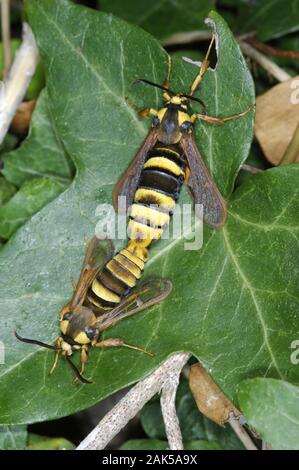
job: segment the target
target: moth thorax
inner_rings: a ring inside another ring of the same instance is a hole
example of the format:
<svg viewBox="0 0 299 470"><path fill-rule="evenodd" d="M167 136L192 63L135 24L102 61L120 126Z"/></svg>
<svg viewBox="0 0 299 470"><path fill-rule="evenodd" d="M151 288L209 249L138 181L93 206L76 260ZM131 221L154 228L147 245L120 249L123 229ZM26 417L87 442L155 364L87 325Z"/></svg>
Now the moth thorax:
<svg viewBox="0 0 299 470"><path fill-rule="evenodd" d="M61 349L63 353L67 354L69 357L72 353L72 346L68 343L66 341L62 340L60 344Z"/></svg>

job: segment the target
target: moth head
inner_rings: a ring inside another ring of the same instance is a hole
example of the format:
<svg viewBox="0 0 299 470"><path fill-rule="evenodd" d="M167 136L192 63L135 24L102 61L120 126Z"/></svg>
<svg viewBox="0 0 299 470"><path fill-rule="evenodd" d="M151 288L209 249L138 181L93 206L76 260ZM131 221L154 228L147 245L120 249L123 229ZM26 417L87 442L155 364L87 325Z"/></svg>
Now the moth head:
<svg viewBox="0 0 299 470"><path fill-rule="evenodd" d="M55 356L54 363L51 369L50 374L55 370L58 360L60 354L65 358L68 365L74 374L77 379L84 383L92 383L83 377L75 365L70 358L74 350L81 349L81 346L76 347L67 337L61 336L58 337L54 345L47 344L38 340L21 337L16 331L15 335L18 340L22 342L37 345L41 347L55 351Z"/></svg>

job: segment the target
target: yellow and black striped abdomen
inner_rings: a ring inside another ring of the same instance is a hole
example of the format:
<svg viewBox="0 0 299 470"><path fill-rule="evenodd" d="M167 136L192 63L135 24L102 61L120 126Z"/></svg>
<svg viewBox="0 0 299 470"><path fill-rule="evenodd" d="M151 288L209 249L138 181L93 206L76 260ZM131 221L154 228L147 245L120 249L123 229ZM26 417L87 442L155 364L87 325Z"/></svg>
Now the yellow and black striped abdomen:
<svg viewBox="0 0 299 470"><path fill-rule="evenodd" d="M168 146L161 144L157 144L148 154L142 171L130 214L129 233L129 237L134 240L142 239L144 248L148 247L152 240L160 238L163 232L163 228L169 223L170 217L180 193L181 187L185 177L186 165L187 167L185 156L178 145Z"/></svg>
<svg viewBox="0 0 299 470"><path fill-rule="evenodd" d="M184 180L187 166L185 156L178 145L166 146L158 143L147 155L130 212L130 218L128 228L128 236L129 240L126 248L117 253L105 266L103 270L96 277L88 291L87 298L91 304L101 311L106 311L116 306L121 300L136 284L141 275L148 256L148 248L152 241L158 239L162 236L163 230L170 222L170 217L180 193L181 187Z"/></svg>
<svg viewBox="0 0 299 470"><path fill-rule="evenodd" d="M136 284L137 280L141 277L144 266L144 262L125 248L118 253L107 263L102 271L96 277L88 291L87 296L88 301L98 309L101 311L106 311L116 306L120 301Z"/></svg>

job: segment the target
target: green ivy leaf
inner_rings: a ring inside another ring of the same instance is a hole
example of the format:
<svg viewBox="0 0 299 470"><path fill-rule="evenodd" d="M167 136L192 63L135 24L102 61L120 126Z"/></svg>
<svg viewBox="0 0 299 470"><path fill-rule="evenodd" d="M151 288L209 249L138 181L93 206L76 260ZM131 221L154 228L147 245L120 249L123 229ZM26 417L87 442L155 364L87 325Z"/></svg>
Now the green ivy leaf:
<svg viewBox="0 0 299 470"><path fill-rule="evenodd" d="M0 209L0 238L9 239L14 232L30 218L30 217L55 198L65 189L66 185L58 181L43 177L39 177L26 181L16 194L5 204Z"/></svg>
<svg viewBox="0 0 299 470"><path fill-rule="evenodd" d="M248 421L274 450L299 450L299 410L298 406L299 396L299 387L293 385L287 382L274 379L256 378L243 381L239 386L238 399L244 415Z"/></svg>
<svg viewBox="0 0 299 470"><path fill-rule="evenodd" d="M73 165L64 149L60 139L57 134L51 113L49 109L47 93L43 92L40 97L33 113L29 134L21 146L17 149L2 156L4 166L2 173L10 182L19 187L23 185L25 181L38 177L46 177L61 183L66 184L70 182L74 173Z"/></svg>
<svg viewBox="0 0 299 470"><path fill-rule="evenodd" d="M205 365L224 392L234 400L236 385L243 379L261 374L298 381L298 369L289 365L289 346L297 331L298 317L298 166L292 165L267 171L253 177L234 193L230 201L230 216L223 230L204 229L204 247L197 252L185 251L183 240L161 241L154 248L146 271L172 278L174 290L163 304L118 325L108 332L109 336L121 337L155 352L154 358L124 350L92 351L86 374L94 379L95 385L71 384L71 373L61 360L52 378L48 375L53 353L17 342L13 335L14 328L24 335L52 343L58 335L58 311L72 295L70 277L78 277L85 249L83 238L85 233L93 235L97 218L94 210L100 202L109 203L113 186L139 146L151 122L141 123L125 98L129 97L139 107L161 105L159 90L146 87L132 88L132 79L145 76L161 83L165 76L167 57L157 41L139 28L107 15L77 6L63 0L28 0L27 10L46 68L50 104L58 134L78 169L74 184L58 198L34 216L1 251L1 312L5 312L2 335L6 348L6 364L0 368L0 418L3 423L38 421L66 415L90 405L145 376L174 351L189 350ZM242 55L226 24L215 12L209 16L215 22L220 39L217 71L208 71L198 94L206 100L210 114L228 115L244 109L254 100L252 82ZM240 163L246 159L252 135L252 113L221 127L199 124L196 131L198 145L219 187L227 197L231 194ZM173 88L187 90L196 72L195 66L174 60ZM10 394L11 388L19 390L17 394Z"/></svg>
<svg viewBox="0 0 299 470"><path fill-rule="evenodd" d="M169 449L169 444L165 441L154 439L131 439L124 443L120 448L120 450L165 450ZM199 441L194 441L184 444L184 450L221 450L221 447L215 442L209 441L205 441L197 440Z"/></svg>
<svg viewBox="0 0 299 470"><path fill-rule="evenodd" d="M16 191L16 189L13 184L12 184L3 177L0 176L0 206L1 206L7 202L13 195Z"/></svg>
<svg viewBox="0 0 299 470"><path fill-rule="evenodd" d="M26 445L27 435L27 430L26 426L0 426L0 450L21 450L25 449Z"/></svg>
<svg viewBox="0 0 299 470"><path fill-rule="evenodd" d="M47 437L34 434L30 433L28 437L28 443L26 449L29 450L72 450L76 447L71 442L64 438L51 437Z"/></svg>
<svg viewBox="0 0 299 470"><path fill-rule="evenodd" d="M299 27L299 0L292 0L287 3L283 0L259 0L254 2L245 2L241 5L240 12L240 19L239 21L240 31L245 32L255 31L258 39L262 41L267 41L271 39L280 37L286 34L298 31Z"/></svg>
<svg viewBox="0 0 299 470"><path fill-rule="evenodd" d="M179 386L176 399L176 408L180 424L182 434L185 445L193 441L199 442L211 441L215 443L224 450L243 450L244 448L234 432L228 424L223 428L217 425L204 416L199 412L196 404L190 391L187 381L183 380ZM140 416L142 427L149 438L166 440L165 429L162 416L159 399L156 399L146 404L143 409Z"/></svg>
<svg viewBox="0 0 299 470"><path fill-rule="evenodd" d="M156 0L153 2L149 0L126 0L125 2L121 0L98 0L99 8L103 11L114 14L132 23L137 24L158 38L165 38L177 32L182 32L189 31L201 28L205 30L205 25L202 24L208 13L214 6L214 0Z"/></svg>
<svg viewBox="0 0 299 470"><path fill-rule="evenodd" d="M166 450L168 447L168 443L165 441L160 440L156 439L131 439L127 441L120 447L120 450Z"/></svg>
<svg viewBox="0 0 299 470"><path fill-rule="evenodd" d="M18 143L18 138L17 136L13 134L8 132L5 136L5 137L1 144L0 145L0 161L1 169L3 164L2 159L2 154L5 154L3 153L8 152L14 149ZM2 174L2 169L1 172Z"/></svg>

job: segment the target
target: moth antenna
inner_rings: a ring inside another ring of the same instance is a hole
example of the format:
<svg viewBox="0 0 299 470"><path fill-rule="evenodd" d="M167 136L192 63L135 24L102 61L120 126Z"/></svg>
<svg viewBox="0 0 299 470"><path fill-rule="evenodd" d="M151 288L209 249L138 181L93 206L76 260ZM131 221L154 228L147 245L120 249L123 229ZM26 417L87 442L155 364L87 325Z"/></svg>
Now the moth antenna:
<svg viewBox="0 0 299 470"><path fill-rule="evenodd" d="M17 339L25 343L37 345L42 347L56 351L57 351L57 348L55 346L42 342L38 340L21 337L16 331L14 333Z"/></svg>
<svg viewBox="0 0 299 470"><path fill-rule="evenodd" d="M91 381L86 379L81 375L79 371L75 365L67 355L65 357L68 365L73 372L77 379L81 381L82 383L89 384L94 383Z"/></svg>
<svg viewBox="0 0 299 470"><path fill-rule="evenodd" d="M144 83L153 86L169 93L175 96L176 94L175 92L162 85L158 84L155 83L146 79L138 79L134 81L133 84Z"/></svg>
<svg viewBox="0 0 299 470"><path fill-rule="evenodd" d="M206 115L207 112L207 107L205 103L201 99L188 95L184 95L186 94L182 95L184 97L188 99L189 100L195 101L199 103L203 108Z"/></svg>

